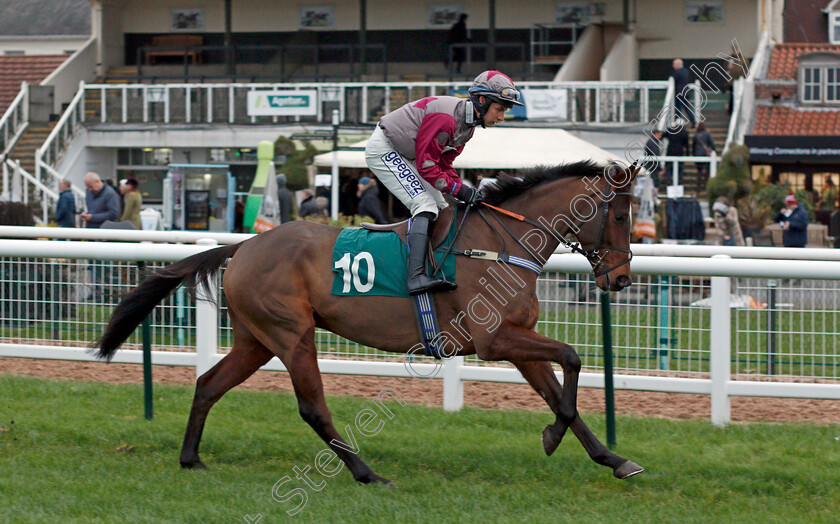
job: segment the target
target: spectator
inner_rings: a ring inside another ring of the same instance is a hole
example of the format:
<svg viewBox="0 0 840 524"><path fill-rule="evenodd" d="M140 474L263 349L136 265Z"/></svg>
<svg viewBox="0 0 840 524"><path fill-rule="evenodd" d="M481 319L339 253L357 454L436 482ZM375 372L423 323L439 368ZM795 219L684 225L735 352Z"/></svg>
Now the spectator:
<svg viewBox="0 0 840 524"><path fill-rule="evenodd" d="M315 196L315 203L317 207L319 216L330 216L330 201L328 197L322 196Z"/></svg>
<svg viewBox="0 0 840 524"><path fill-rule="evenodd" d="M694 156L710 156L715 149L714 140L710 133L706 130L705 123L701 122L697 127L695 133L692 147ZM696 163L697 175L697 193L699 194L705 187L709 177L709 163L699 162Z"/></svg>
<svg viewBox="0 0 840 524"><path fill-rule="evenodd" d="M280 211L280 224L281 224L291 221L291 213L293 209L293 199L291 191L286 187L287 181L285 174L280 174L276 175L276 179L278 191L278 200Z"/></svg>
<svg viewBox="0 0 840 524"><path fill-rule="evenodd" d="M649 169L654 188L659 188L660 179L664 179L665 173L664 165L658 159L662 153L662 143L663 131L658 129L653 129L653 137L650 138L645 145L644 155L650 157L654 157L658 158L655 162L649 161L645 164L650 166Z"/></svg>
<svg viewBox="0 0 840 524"><path fill-rule="evenodd" d="M716 226L721 233L722 245L727 246L744 246L745 243L739 220L739 215L736 207L730 203L726 197L721 196L716 201L713 206L714 219Z"/></svg>
<svg viewBox="0 0 840 524"><path fill-rule="evenodd" d="M102 181L98 174L94 172L88 172L83 179L86 187L86 202L87 212L80 215L80 219L84 222L86 228L100 228L105 221L118 221L120 214L119 198L116 191L109 185ZM106 272L110 275L111 263L107 261L88 260L91 273L91 280L93 284L93 293L86 299L95 300L103 295L104 276Z"/></svg>
<svg viewBox="0 0 840 524"><path fill-rule="evenodd" d="M677 129L669 129L668 136L668 143L666 151L666 156L688 156L689 146L689 135L683 121L677 121ZM678 184L683 184L684 162L678 162Z"/></svg>
<svg viewBox="0 0 840 524"><path fill-rule="evenodd" d="M459 16L458 21L450 28L448 36L448 49L449 53L446 62L449 67L449 57L451 56L456 65L456 72L460 74L462 65L465 58L465 47L459 44L469 43L468 32L466 26L467 14L463 13Z"/></svg>
<svg viewBox="0 0 840 524"><path fill-rule="evenodd" d="M833 211L837 206L837 201L838 195L837 188L830 176L826 176L825 184L820 193L818 210L827 211Z"/></svg>
<svg viewBox="0 0 840 524"><path fill-rule="evenodd" d="M310 215L319 215L321 214L315 200L313 192L308 189L303 191L303 198L298 211L298 218L304 218Z"/></svg>
<svg viewBox="0 0 840 524"><path fill-rule="evenodd" d="M683 61L678 58L672 61L673 71L671 75L674 79L675 93L674 107L676 111L675 117L690 121L693 125L695 121L695 117L686 100L686 96L683 92L690 82L690 76L688 70L683 67Z"/></svg>
<svg viewBox="0 0 840 524"><path fill-rule="evenodd" d="M55 216L56 221L59 227L75 227L75 216L76 212L75 199L72 193L70 182L63 178L59 183L59 187L60 193L56 209Z"/></svg>
<svg viewBox="0 0 840 524"><path fill-rule="evenodd" d="M130 177L120 184L120 191L123 195L125 204L121 219L121 221L127 221L133 224L138 230L142 228L140 216L140 212L142 205L142 196L138 189L139 184L136 178Z"/></svg>
<svg viewBox="0 0 840 524"><path fill-rule="evenodd" d="M103 182L97 173L90 172L85 175L84 182L87 189L86 194L86 200L87 212L81 214L80 219L85 222L85 228L99 228L106 220L117 221L119 218L119 198L115 190L111 187Z"/></svg>
<svg viewBox="0 0 840 524"><path fill-rule="evenodd" d="M105 179L103 182L111 188L116 193L118 197L119 205L118 215L121 215L124 206L124 202L122 193L120 187L125 181L125 179L120 180L119 185L115 185L114 179Z"/></svg>
<svg viewBox="0 0 840 524"><path fill-rule="evenodd" d="M379 198L379 193L376 181L368 177L362 177L359 181L357 195L360 199L357 213L361 216L367 216L373 218L376 224L384 224L388 222L383 212Z"/></svg>
<svg viewBox="0 0 840 524"><path fill-rule="evenodd" d="M793 193L789 192L785 199L785 208L781 209L777 215L775 220L782 226L783 232L783 245L786 247L805 247L807 240L807 229L809 221L808 213L799 205Z"/></svg>

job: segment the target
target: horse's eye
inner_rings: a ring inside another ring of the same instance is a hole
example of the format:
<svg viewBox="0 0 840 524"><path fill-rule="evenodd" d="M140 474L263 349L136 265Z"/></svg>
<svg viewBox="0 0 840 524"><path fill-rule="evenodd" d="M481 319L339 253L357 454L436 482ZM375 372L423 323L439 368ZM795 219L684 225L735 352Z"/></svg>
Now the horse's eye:
<svg viewBox="0 0 840 524"><path fill-rule="evenodd" d="M621 223L625 223L627 219L627 215L615 215L615 218L616 222Z"/></svg>

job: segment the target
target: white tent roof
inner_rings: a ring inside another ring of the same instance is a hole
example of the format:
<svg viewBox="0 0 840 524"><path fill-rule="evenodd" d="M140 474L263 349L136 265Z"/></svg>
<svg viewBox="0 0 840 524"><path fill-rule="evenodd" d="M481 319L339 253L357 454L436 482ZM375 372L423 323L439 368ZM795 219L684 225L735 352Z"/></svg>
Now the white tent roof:
<svg viewBox="0 0 840 524"><path fill-rule="evenodd" d="M540 165L553 165L588 160L592 160L603 164L620 158L561 129L513 128L476 129L473 137L453 164L456 169L518 169ZM338 151L338 162L340 167L355 168L366 168L363 151ZM316 155L314 163L318 166L332 166L333 152ZM353 145L353 147L365 147L366 140Z"/></svg>

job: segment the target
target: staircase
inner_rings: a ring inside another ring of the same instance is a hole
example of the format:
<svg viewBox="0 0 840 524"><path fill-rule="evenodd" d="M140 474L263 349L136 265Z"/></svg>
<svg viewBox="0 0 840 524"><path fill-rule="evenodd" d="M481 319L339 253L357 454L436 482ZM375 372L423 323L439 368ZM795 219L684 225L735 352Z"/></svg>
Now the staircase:
<svg viewBox="0 0 840 524"><path fill-rule="evenodd" d="M24 133L8 156L14 161L20 161L21 167L29 173L34 175L35 171L35 151L43 144L50 133L55 126L56 122L44 123L34 123L33 121Z"/></svg>
<svg viewBox="0 0 840 524"><path fill-rule="evenodd" d="M123 84L138 83L138 68L136 67L125 66L120 68L108 69L102 83L109 84Z"/></svg>
<svg viewBox="0 0 840 524"><path fill-rule="evenodd" d="M726 107L726 100L714 100L710 94L707 106L703 110L704 122L707 130L711 135L714 141L716 153L720 158L726 140L730 116ZM698 172L694 163L685 163L683 173L683 183L686 194L693 194L699 199L705 198L706 192L705 182L697 191ZM695 129L689 129L689 156L693 156L693 148ZM667 166L666 181L660 181L661 185L671 185L671 165Z"/></svg>
<svg viewBox="0 0 840 524"><path fill-rule="evenodd" d="M109 69L101 81L102 83L111 85L132 84L138 82L138 68L126 66L121 68ZM92 122L99 122L101 115L101 95L99 91L85 91L85 114L84 121L89 123Z"/></svg>
<svg viewBox="0 0 840 524"><path fill-rule="evenodd" d="M409 97L408 89L403 87L391 88L388 100L388 107L391 112L411 101L420 99L429 95L428 89L415 87L411 91L411 96ZM427 76L423 74L407 74L401 76L401 81L406 82L423 82L427 81ZM385 104L383 100L382 105L377 108L372 114L372 119L378 121L385 113Z"/></svg>

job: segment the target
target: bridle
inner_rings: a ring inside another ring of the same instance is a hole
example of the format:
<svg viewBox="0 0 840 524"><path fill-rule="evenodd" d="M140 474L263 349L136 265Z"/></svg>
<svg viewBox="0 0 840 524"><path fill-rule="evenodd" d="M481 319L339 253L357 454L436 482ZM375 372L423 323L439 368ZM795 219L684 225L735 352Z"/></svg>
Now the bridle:
<svg viewBox="0 0 840 524"><path fill-rule="evenodd" d="M631 192L615 192L607 177L605 196L597 205L602 209L599 229L598 240L594 248L588 250L583 248L577 233L578 242L572 242L550 230L543 225L526 217L491 205L486 203L482 203L484 207L488 208L491 215L506 232L519 244L529 252L533 250L522 242L519 238L499 217L497 212L533 226L543 231L556 239L567 248L586 257L592 267L592 272L596 278L606 274L630 262L633 256L630 249L616 247L604 242L604 236L611 202L618 196L632 196ZM604 259L610 250L627 253L627 259L603 270ZM487 218L482 208L476 208L479 214L493 231L499 234Z"/></svg>

